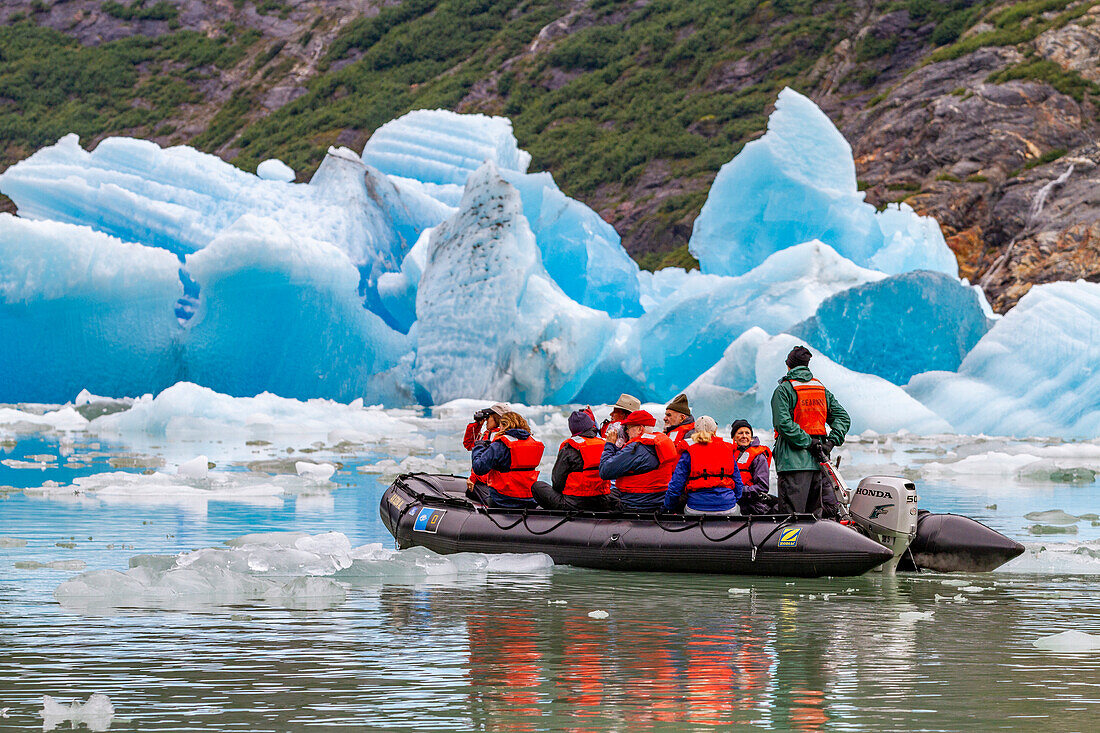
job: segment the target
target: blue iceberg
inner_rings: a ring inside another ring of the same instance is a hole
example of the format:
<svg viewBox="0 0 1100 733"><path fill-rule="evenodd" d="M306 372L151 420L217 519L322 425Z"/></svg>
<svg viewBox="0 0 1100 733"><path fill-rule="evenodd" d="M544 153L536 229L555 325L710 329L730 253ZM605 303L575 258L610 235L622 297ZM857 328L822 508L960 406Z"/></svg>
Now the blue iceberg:
<svg viewBox="0 0 1100 733"><path fill-rule="evenodd" d="M735 158L720 169L695 224L688 247L705 273L735 276L748 272L779 250L817 238L856 264L892 274L914 269L927 269L958 276L957 262L933 219L917 216L907 205L893 206L880 213L867 203L858 189L851 147L824 113L810 100L788 88L780 93L765 136L747 144Z"/></svg>
<svg viewBox="0 0 1100 733"><path fill-rule="evenodd" d="M851 370L880 376L902 386L916 373L934 370L956 370L969 351L992 325L983 307L984 296L953 278L938 272L920 271L893 276L834 294L821 304L814 316L788 329L789 333L807 342L832 360Z"/></svg>

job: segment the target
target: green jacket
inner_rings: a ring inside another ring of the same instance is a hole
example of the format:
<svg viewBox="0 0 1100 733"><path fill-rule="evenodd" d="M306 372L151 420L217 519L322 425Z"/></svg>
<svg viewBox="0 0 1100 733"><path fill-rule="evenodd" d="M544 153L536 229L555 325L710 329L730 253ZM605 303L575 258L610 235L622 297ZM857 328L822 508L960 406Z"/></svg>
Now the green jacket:
<svg viewBox="0 0 1100 733"><path fill-rule="evenodd" d="M778 434L773 452L776 471L816 470L820 466L807 450L812 438L792 419L797 397L790 380L801 382L809 381L814 378L808 367L794 367L781 379L771 398L772 424ZM850 417L831 392L826 389L827 403L827 421L830 431L827 437L837 445L841 445L850 426Z"/></svg>

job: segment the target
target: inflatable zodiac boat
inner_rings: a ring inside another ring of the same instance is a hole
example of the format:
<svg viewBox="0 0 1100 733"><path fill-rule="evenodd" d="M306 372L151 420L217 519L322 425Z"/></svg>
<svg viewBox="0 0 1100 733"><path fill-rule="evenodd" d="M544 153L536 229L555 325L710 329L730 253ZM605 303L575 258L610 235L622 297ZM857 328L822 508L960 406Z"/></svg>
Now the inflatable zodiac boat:
<svg viewBox="0 0 1100 733"><path fill-rule="evenodd" d="M466 498L464 477L407 473L397 478L384 493L380 505L381 519L402 548L420 545L441 554L469 551L487 553L546 553L558 564L600 569L805 577L854 576L879 568L954 570L990 570L1024 551L1022 546L979 523L952 515L916 515L914 489L911 515L904 491L896 491L894 513L912 525L911 536L901 537L885 523L889 514L882 496L869 495L877 503L867 514L875 514L868 527L858 529L809 515L795 514L727 517L654 514L568 512L553 510L487 508ZM852 501L853 517L861 506L859 490L882 493L882 489L865 487L866 478ZM923 525L931 531L921 536Z"/></svg>

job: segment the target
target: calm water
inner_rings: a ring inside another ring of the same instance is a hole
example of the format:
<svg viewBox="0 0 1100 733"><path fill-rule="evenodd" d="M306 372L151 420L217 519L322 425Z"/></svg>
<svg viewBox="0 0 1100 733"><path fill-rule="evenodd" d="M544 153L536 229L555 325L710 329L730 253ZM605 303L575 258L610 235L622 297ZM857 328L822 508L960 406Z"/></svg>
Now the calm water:
<svg viewBox="0 0 1100 733"><path fill-rule="evenodd" d="M393 542L378 518L378 500L388 480L354 470L380 455L345 455L331 491L255 501L101 500L29 497L15 489L109 470L105 462L134 446L31 436L4 450L8 462L64 453L75 468L1 468L0 535L25 539L26 547L0 549L0 730L41 729L42 695L83 700L95 692L108 695L116 710L110 730L286 731L291 730L681 730L731 726L786 730L1096 730L1100 719L1100 654L1043 652L1031 644L1038 638L1071 629L1100 635L1100 575L1004 572L961 577L971 583L965 603L935 599L961 593L948 576L804 580L610 573L557 567L543 573L471 574L414 581L383 577L353 581L343 602L305 611L258 603L222 605L197 601L186 610L66 608L52 594L73 571L16 568L15 563L83 560L89 569L125 569L130 556L216 546L240 534L263 531L343 532L355 545ZM1020 487L989 482L977 488L942 482L921 487L922 507L965 512L1027 542L1025 511L1057 508L1078 513L1098 510L1097 485ZM1094 539L1100 530L1083 521L1075 541ZM904 621L901 614L927 611L932 618ZM608 612L606 620L588 617L594 609Z"/></svg>

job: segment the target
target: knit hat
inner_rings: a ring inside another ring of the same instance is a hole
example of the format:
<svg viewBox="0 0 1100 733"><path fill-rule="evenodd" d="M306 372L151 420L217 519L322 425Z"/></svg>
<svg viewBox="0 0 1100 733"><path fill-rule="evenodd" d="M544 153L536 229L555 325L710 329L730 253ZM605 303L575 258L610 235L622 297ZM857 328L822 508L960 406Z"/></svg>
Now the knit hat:
<svg viewBox="0 0 1100 733"><path fill-rule="evenodd" d="M652 427L656 425L656 420L649 412L642 410L637 410L630 413L626 418L621 421L621 425L625 426L639 426Z"/></svg>
<svg viewBox="0 0 1100 733"><path fill-rule="evenodd" d="M730 433L731 437L733 437L739 429L743 427L749 429L752 433L752 427L750 423L746 420L742 419L738 419L733 422L731 426Z"/></svg>
<svg viewBox="0 0 1100 733"><path fill-rule="evenodd" d="M667 405L666 409L691 417L691 412L686 395L681 393Z"/></svg>
<svg viewBox="0 0 1100 733"><path fill-rule="evenodd" d="M498 416L502 416L511 409L507 403L495 403L488 409L492 412Z"/></svg>
<svg viewBox="0 0 1100 733"><path fill-rule="evenodd" d="M641 409L642 402L637 398L628 394L624 393L620 395L613 408L618 408L630 413Z"/></svg>
<svg viewBox="0 0 1100 733"><path fill-rule="evenodd" d="M789 353L786 359L786 364L789 370L799 366L807 366L813 354L804 346L800 345L793 348Z"/></svg>
<svg viewBox="0 0 1100 733"><path fill-rule="evenodd" d="M568 419L568 424L571 434L575 436L589 430L596 430L596 423L589 413L583 410L579 410L571 413Z"/></svg>

